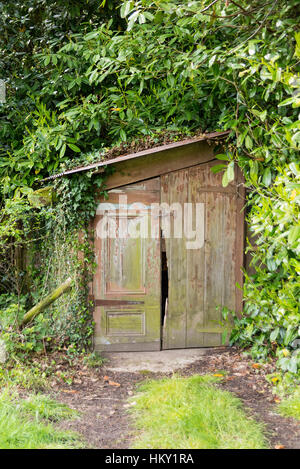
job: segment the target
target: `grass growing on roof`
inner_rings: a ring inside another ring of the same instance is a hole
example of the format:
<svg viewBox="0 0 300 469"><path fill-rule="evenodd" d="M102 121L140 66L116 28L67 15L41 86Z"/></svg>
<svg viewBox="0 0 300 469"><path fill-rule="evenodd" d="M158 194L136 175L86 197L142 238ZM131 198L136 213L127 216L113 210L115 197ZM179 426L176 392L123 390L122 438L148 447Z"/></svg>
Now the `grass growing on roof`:
<svg viewBox="0 0 300 469"><path fill-rule="evenodd" d="M216 377L195 375L189 378L175 377L159 380L150 380L140 385L138 394L134 396L132 409L135 425L141 432L134 442L133 448L147 448L156 449L160 448L181 449L224 449L228 448L237 449L244 448L253 449L268 448L263 432L262 425L246 415L242 408L241 401L229 392L220 390L213 384L220 380Z"/></svg>
<svg viewBox="0 0 300 469"><path fill-rule="evenodd" d="M70 449L83 447L83 443L80 440L79 435L73 432L59 430L52 425L49 421L58 421L67 418L72 418L77 414L67 407L53 400L46 396L31 396L26 399L20 399L17 394L11 395L4 391L0 395L0 449Z"/></svg>

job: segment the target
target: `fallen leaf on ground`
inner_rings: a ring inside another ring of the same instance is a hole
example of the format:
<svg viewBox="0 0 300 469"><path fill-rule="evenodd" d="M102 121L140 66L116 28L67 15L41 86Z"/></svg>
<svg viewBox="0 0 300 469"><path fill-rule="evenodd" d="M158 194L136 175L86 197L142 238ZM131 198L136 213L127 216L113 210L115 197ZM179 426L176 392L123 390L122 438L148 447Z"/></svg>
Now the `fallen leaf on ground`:
<svg viewBox="0 0 300 469"><path fill-rule="evenodd" d="M224 375L223 374L219 374L217 373L212 375L215 377L224 377Z"/></svg>
<svg viewBox="0 0 300 469"><path fill-rule="evenodd" d="M275 449L285 449L285 446L283 445L275 445Z"/></svg>
<svg viewBox="0 0 300 469"><path fill-rule="evenodd" d="M105 381L109 381L109 377L108 376L104 376L103 379Z"/></svg>
<svg viewBox="0 0 300 469"><path fill-rule="evenodd" d="M274 398L274 400L276 403L280 403L282 401L278 398Z"/></svg>
<svg viewBox="0 0 300 469"><path fill-rule="evenodd" d="M62 390L62 392L67 393L74 394L72 393L77 393L77 391L75 390Z"/></svg>
<svg viewBox="0 0 300 469"><path fill-rule="evenodd" d="M110 386L114 386L119 387L121 386L120 383L114 382L109 380L108 383Z"/></svg>
<svg viewBox="0 0 300 469"><path fill-rule="evenodd" d="M257 363L253 363L255 364L252 364L252 368L258 369L261 368L262 365Z"/></svg>

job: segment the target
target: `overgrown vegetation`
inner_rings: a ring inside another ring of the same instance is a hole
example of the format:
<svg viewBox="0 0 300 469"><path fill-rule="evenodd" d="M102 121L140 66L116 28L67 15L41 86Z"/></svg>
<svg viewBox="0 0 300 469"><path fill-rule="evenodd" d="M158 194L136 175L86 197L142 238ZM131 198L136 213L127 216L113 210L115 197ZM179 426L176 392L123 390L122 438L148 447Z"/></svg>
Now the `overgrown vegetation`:
<svg viewBox="0 0 300 469"><path fill-rule="evenodd" d="M9 76L3 75L7 85L7 101L1 105L0 152L1 219L0 248L5 250L5 260L1 264L2 317L18 318L51 285L71 270L76 273L73 293L67 301L63 299L52 309L52 314L40 319L17 340L14 335L11 342L21 344L21 352L65 346L70 352L87 348L92 329L86 292L78 274L91 275L93 263L86 223L94 213L93 184L104 190L104 180L89 174L66 178L56 183L58 202L42 209L32 207L27 200L39 181L53 173L87 162L95 161L110 147L171 130L180 135L191 131L230 130L226 153L218 156L225 186L233 179L235 163L242 168L248 190L249 225L257 241L253 257L254 275L247 275L244 289L245 309L242 319L235 318L235 326L231 340L243 347L250 347L252 355L257 359L272 355L278 357L278 366L296 377L300 367L299 344L299 276L300 202L299 159L300 125L299 116L300 94L299 59L300 54L299 5L298 0L252 1L154 1L150 0L93 2L70 2L35 0L30 7L22 2L0 2L2 34L0 40L0 61ZM64 247L73 246L79 224L85 233L83 263L67 257ZM25 248L29 251L36 244L41 257L34 261L31 282L20 254Z"/></svg>
<svg viewBox="0 0 300 469"><path fill-rule="evenodd" d="M235 328L231 337L232 342L251 347L251 353L254 358L266 358L270 353L274 352L278 358L278 364L282 370L297 373L300 362L300 330L299 326L300 268L299 256L300 252L299 234L300 230L300 168L296 163L290 163L283 173L276 177L271 188L262 192L259 188L254 196L251 218L252 228L256 236L256 248L253 254L252 262L255 267L255 274L251 276L246 273L246 284L244 292L245 300L245 315L241 320L236 318Z"/></svg>
<svg viewBox="0 0 300 469"><path fill-rule="evenodd" d="M173 377L160 380L150 380L139 386L139 393L132 398L132 411L136 427L140 432L134 443L134 448L140 448L201 449L259 449L267 447L261 425L245 415L239 400L230 393L220 390L214 385L219 379L209 375L203 376L195 375L189 378Z"/></svg>

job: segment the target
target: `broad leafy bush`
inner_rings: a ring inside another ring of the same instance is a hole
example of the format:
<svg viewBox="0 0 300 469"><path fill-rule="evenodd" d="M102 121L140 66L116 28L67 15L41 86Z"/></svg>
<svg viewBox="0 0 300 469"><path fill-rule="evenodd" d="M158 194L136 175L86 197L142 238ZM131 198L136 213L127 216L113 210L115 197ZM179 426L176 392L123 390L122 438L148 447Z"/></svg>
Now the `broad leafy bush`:
<svg viewBox="0 0 300 469"><path fill-rule="evenodd" d="M272 351L276 352L279 359L278 363L282 369L296 373L300 365L300 263L299 259L300 249L299 237L300 229L300 166L293 163L282 174L278 175L272 187L267 190L261 191L255 197L251 217L253 232L256 236L256 240L252 263L255 268L255 275L246 275L246 282L244 291L245 305L245 315L242 320L236 322L237 326L233 331L231 339L245 346L252 346L252 355L258 358L265 357Z"/></svg>
<svg viewBox="0 0 300 469"><path fill-rule="evenodd" d="M103 2L102 16L93 12L92 23L86 24L87 12L83 15L83 23L66 11L57 31L52 19L49 24L55 33L47 30L42 40L33 37L28 51L22 42L23 64L28 72L8 85L8 101L2 112L0 181L2 194L7 198L12 197L17 187L31 188L34 181L64 169L68 164L75 165L96 159L107 147L164 130L191 131L230 130L225 153L218 156L221 161L218 168L224 172L223 181L225 186L233 179L235 163L242 168L249 193L249 225L258 238L257 249L253 258L254 276L245 276L245 312L241 320L235 319L236 326L232 339L244 346L250 346L255 356L262 357L269 353L278 354L280 367L295 373L299 366L298 351L294 349L299 332L299 204L300 86L299 70L300 44L298 0L277 0L267 3L259 2L209 0L185 2L174 0L164 1L141 0L120 2ZM91 195L92 177L89 186L81 190L87 180L74 175L68 182L59 182L62 198L74 203L71 232L76 220L83 215L82 207L83 193ZM10 69L19 65L14 50L16 42L12 41L6 61ZM93 203L88 196L88 214L93 215ZM43 22L48 11L42 0L36 1L43 4ZM20 36L22 27L17 30L15 39Z"/></svg>

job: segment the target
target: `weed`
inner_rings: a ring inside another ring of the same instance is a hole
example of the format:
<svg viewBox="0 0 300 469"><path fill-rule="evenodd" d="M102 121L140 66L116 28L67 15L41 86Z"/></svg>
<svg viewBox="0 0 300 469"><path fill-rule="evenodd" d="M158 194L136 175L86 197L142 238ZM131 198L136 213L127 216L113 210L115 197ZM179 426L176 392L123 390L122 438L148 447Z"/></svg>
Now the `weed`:
<svg viewBox="0 0 300 469"><path fill-rule="evenodd" d="M95 352L93 352L84 357L84 363L90 367L94 368L103 366L104 362L105 364L106 359L102 357L99 353Z"/></svg>

